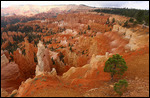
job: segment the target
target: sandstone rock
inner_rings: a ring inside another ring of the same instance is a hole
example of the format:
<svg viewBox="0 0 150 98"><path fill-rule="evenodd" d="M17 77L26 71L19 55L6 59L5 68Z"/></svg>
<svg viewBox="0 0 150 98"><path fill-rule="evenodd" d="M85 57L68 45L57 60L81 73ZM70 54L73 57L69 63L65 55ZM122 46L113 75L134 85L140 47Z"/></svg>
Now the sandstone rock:
<svg viewBox="0 0 150 98"><path fill-rule="evenodd" d="M133 33L130 29L127 29L125 35L125 37L130 38L131 38L131 37Z"/></svg>
<svg viewBox="0 0 150 98"><path fill-rule="evenodd" d="M39 69L41 72L44 71L44 64L43 60L45 48L42 42L40 41L39 40L38 47L37 57Z"/></svg>
<svg viewBox="0 0 150 98"><path fill-rule="evenodd" d="M1 87L5 89L6 91L10 93L11 92L13 91L11 90L17 89L21 83L21 81L25 80L24 79L19 70L18 66L15 62L11 62L6 65L7 66L1 67Z"/></svg>
<svg viewBox="0 0 150 98"><path fill-rule="evenodd" d="M106 75L107 74L103 72L103 65L101 65L101 62L107 61L105 60L107 59L105 55L99 55L95 56L95 54L93 54L90 61L90 64L87 64L81 67L77 67L75 68L76 67L71 67L68 71L64 73L62 77L65 79L75 79L79 78L79 76L85 79L94 79L98 77L98 75L99 75L100 79L105 80L106 80L110 77L107 76L110 74ZM100 72L100 74L98 74L97 75L98 70L96 69L101 69L99 70ZM107 77L104 77L105 76Z"/></svg>
<svg viewBox="0 0 150 98"><path fill-rule="evenodd" d="M97 32L96 35L97 36L101 35L102 33L101 32Z"/></svg>
<svg viewBox="0 0 150 98"><path fill-rule="evenodd" d="M138 77L135 77L135 80L138 80Z"/></svg>
<svg viewBox="0 0 150 98"><path fill-rule="evenodd" d="M96 66L98 61L98 58L97 60L95 54L93 54L91 59L90 62L90 68L95 69L97 69L98 66ZM102 57L101 55L100 58Z"/></svg>
<svg viewBox="0 0 150 98"><path fill-rule="evenodd" d="M55 76L56 75L57 75L56 69L54 68L53 67L51 73L50 71L51 75Z"/></svg>
<svg viewBox="0 0 150 98"><path fill-rule="evenodd" d="M23 83L28 83L32 81L34 79L29 78Z"/></svg>
<svg viewBox="0 0 150 98"><path fill-rule="evenodd" d="M41 72L39 66L37 64L35 74L37 76L44 73L42 71Z"/></svg>
<svg viewBox="0 0 150 98"><path fill-rule="evenodd" d="M1 68L5 66L5 65L9 63L9 61L5 55L4 53L1 57Z"/></svg>
<svg viewBox="0 0 150 98"><path fill-rule="evenodd" d="M131 51L131 45L130 44L126 44L128 45L124 45L126 46L124 47L126 52Z"/></svg>
<svg viewBox="0 0 150 98"><path fill-rule="evenodd" d="M119 25L114 25L112 31L119 31Z"/></svg>
<svg viewBox="0 0 150 98"><path fill-rule="evenodd" d="M124 39L130 39L132 37L130 36L125 36Z"/></svg>
<svg viewBox="0 0 150 98"><path fill-rule="evenodd" d="M94 91L99 89L97 88L93 88L91 89L85 92L89 92Z"/></svg>
<svg viewBox="0 0 150 98"><path fill-rule="evenodd" d="M18 91L17 90L16 88L15 90L13 90L11 94L10 95L10 96L14 94L15 95L16 95Z"/></svg>
<svg viewBox="0 0 150 98"><path fill-rule="evenodd" d="M112 85L108 85L112 88L115 86Z"/></svg>
<svg viewBox="0 0 150 98"><path fill-rule="evenodd" d="M115 40L111 42L110 45L110 46L115 47L119 46L118 45L118 40Z"/></svg>
<svg viewBox="0 0 150 98"><path fill-rule="evenodd" d="M24 78L27 78L33 75L35 73L33 72L35 68L34 67L35 65L31 63L33 62L31 62L28 60L27 60L25 56L19 53L19 50L15 50L17 51L14 51L14 55L13 55L15 63L19 65L18 66L20 72ZM31 57L30 59L32 59Z"/></svg>
<svg viewBox="0 0 150 98"><path fill-rule="evenodd" d="M121 34L126 33L126 31L127 29L121 26L119 26L119 31L117 31Z"/></svg>
<svg viewBox="0 0 150 98"><path fill-rule="evenodd" d="M20 48L17 48L17 50L18 50L20 54L22 54L22 50L21 52Z"/></svg>
<svg viewBox="0 0 150 98"><path fill-rule="evenodd" d="M1 52L1 57L3 55L4 51L2 49Z"/></svg>
<svg viewBox="0 0 150 98"><path fill-rule="evenodd" d="M42 42L40 41L39 40L38 46L38 50L37 54L38 64L36 67L36 75L38 75L44 72L50 72L51 70L50 63L51 65L50 61L51 59L50 58L49 51L47 48L46 50Z"/></svg>
<svg viewBox="0 0 150 98"><path fill-rule="evenodd" d="M45 49L44 54L43 60L44 62L44 72L50 72L51 70L50 62L51 58L50 60L49 50L47 49Z"/></svg>
<svg viewBox="0 0 150 98"><path fill-rule="evenodd" d="M109 21L112 22L113 18L114 17L109 17Z"/></svg>
<svg viewBox="0 0 150 98"><path fill-rule="evenodd" d="M137 38L138 36L137 35L133 33L131 38L130 39L129 44L128 42L128 46L130 46L130 51L136 50L138 47L137 45L138 41L137 43Z"/></svg>
<svg viewBox="0 0 150 98"><path fill-rule="evenodd" d="M105 55L96 55L96 58L94 59L98 59L94 61L97 62L102 62L106 60L109 54L108 53L107 51ZM90 64L92 64L91 62Z"/></svg>
<svg viewBox="0 0 150 98"><path fill-rule="evenodd" d="M9 60L9 52L6 50L2 51L4 50L1 50L1 57L4 53L5 55Z"/></svg>
<svg viewBox="0 0 150 98"><path fill-rule="evenodd" d="M2 88L1 89L1 97L7 97L8 96L8 92L6 91Z"/></svg>
<svg viewBox="0 0 150 98"><path fill-rule="evenodd" d="M63 74L62 78L66 78L65 79L69 78L70 74L71 76L73 72L74 73L76 70L76 68L75 67L71 67L67 72Z"/></svg>
<svg viewBox="0 0 150 98"><path fill-rule="evenodd" d="M4 67L1 69L1 80L5 80L6 79L11 80L11 79L15 80L15 78L17 78L20 74L19 75L19 70L18 66L15 62L11 62L9 63Z"/></svg>
<svg viewBox="0 0 150 98"><path fill-rule="evenodd" d="M106 58L108 58L109 54L109 52L106 52L105 55Z"/></svg>
<svg viewBox="0 0 150 98"><path fill-rule="evenodd" d="M90 68L90 64L85 64L87 65L82 66L82 68Z"/></svg>

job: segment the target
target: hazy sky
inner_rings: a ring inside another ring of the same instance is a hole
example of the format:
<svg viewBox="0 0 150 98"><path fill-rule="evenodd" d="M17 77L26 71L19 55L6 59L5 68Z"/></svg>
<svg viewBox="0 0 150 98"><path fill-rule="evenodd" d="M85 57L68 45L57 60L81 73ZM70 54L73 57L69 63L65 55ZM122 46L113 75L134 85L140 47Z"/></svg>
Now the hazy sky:
<svg viewBox="0 0 150 98"><path fill-rule="evenodd" d="M1 7L4 7L2 8L7 7L13 5L28 5L26 4L35 5L54 5L69 4L75 4L79 5L80 4L84 4L89 6L98 7L110 7L125 8L132 8L141 9L145 9L149 10L149 1L1 1Z"/></svg>

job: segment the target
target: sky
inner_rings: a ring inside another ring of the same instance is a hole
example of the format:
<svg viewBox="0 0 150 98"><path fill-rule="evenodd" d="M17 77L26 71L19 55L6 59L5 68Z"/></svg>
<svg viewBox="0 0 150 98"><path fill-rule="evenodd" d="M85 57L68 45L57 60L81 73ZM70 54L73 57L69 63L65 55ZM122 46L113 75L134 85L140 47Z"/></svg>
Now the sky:
<svg viewBox="0 0 150 98"><path fill-rule="evenodd" d="M75 5L83 4L94 7L108 7L123 8L131 8L140 9L144 9L149 10L149 1L1 1L1 8L5 8L14 5L12 6L17 5L58 5L67 4L65 5L70 4L77 4Z"/></svg>

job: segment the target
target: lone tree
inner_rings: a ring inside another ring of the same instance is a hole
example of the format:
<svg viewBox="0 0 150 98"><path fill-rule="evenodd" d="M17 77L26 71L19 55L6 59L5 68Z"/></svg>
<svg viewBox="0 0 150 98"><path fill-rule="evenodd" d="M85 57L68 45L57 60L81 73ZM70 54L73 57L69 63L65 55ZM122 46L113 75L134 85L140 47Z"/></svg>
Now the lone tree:
<svg viewBox="0 0 150 98"><path fill-rule="evenodd" d="M122 76L123 75L125 71L127 71L128 66L127 68L125 60L122 58L123 57L118 54L114 55L113 55L112 59L111 56L105 63L104 72L109 72L111 75L111 79L112 81L115 74L118 75Z"/></svg>
<svg viewBox="0 0 150 98"><path fill-rule="evenodd" d="M88 30L90 30L91 29L89 25L88 26Z"/></svg>
<svg viewBox="0 0 150 98"><path fill-rule="evenodd" d="M112 23L114 23L115 22L115 18L113 18Z"/></svg>
<svg viewBox="0 0 150 98"><path fill-rule="evenodd" d="M110 22L108 17L106 23L107 24L111 23Z"/></svg>
<svg viewBox="0 0 150 98"><path fill-rule="evenodd" d="M128 86L128 82L124 79L123 80L119 80L119 82L115 83L114 86L114 91L120 95L120 97L123 93L124 92L126 91Z"/></svg>

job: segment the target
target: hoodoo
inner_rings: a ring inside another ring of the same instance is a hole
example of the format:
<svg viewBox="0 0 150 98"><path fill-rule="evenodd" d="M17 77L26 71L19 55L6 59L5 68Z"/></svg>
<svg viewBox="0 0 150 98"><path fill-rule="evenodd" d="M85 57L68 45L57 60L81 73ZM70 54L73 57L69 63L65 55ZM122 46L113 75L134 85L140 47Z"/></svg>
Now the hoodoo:
<svg viewBox="0 0 150 98"><path fill-rule="evenodd" d="M88 2L73 2L67 1L67 3L77 3L80 5L71 4L67 5L63 2L57 2L57 5L50 5L55 3L55 1L45 1L31 2L25 1L30 5L20 5L10 6L12 2L1 1L1 37L1 96L4 97L148 97L149 95L149 22L149 10L142 10L149 6L149 2L145 1L117 1L117 7L116 2L112 1L91 1L88 5L83 5ZM13 1L14 4L20 4L23 2L17 1ZM64 5L59 5L59 3L63 3ZM133 9L127 8L132 6ZM104 9L100 7L104 5ZM110 3L113 7L111 9ZM39 3L41 5L35 5ZM45 4L51 4L49 5L43 5ZM125 8L119 8L121 7L127 7Z"/></svg>

